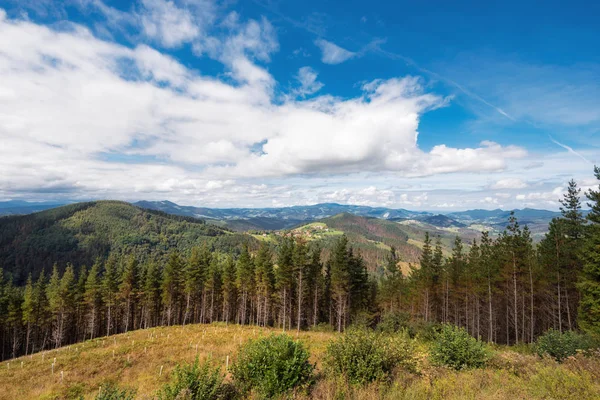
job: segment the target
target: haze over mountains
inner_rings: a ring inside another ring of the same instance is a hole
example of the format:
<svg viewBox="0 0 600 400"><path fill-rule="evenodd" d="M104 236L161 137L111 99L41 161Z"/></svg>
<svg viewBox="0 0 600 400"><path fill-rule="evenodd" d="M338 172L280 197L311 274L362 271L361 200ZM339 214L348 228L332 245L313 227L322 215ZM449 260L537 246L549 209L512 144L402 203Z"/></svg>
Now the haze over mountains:
<svg viewBox="0 0 600 400"><path fill-rule="evenodd" d="M142 208L161 211L170 214L198 218L239 231L256 230L275 230L288 229L343 213L365 217L383 219L397 222L406 221L429 225L439 228L451 228L458 229L470 227L477 230L503 230L511 211L498 209L491 210L477 209L456 212L440 213L399 209L330 203L301 206L262 208L215 208L184 206L166 200L164 201L139 201L132 204ZM559 216L560 212L526 208L514 210L516 216L522 225L528 225L534 233L545 232L548 223L555 217ZM16 215L27 214L57 207L66 203L52 202L30 202L17 200L13 201L0 202L0 215Z"/></svg>
<svg viewBox="0 0 600 400"><path fill-rule="evenodd" d="M252 229L264 230L287 229L305 223L318 220L342 213L346 213L358 216L382 219L398 222L403 221L413 221L434 226L440 228L462 228L473 227L479 230L485 229L500 230L505 226L511 211L498 209L492 210L477 209L443 214L430 212L388 208L338 204L334 203L325 203L313 205L272 208L226 208L222 209L187 206L181 206L169 201L141 201L133 203L139 207L162 211L171 214L188 216L216 221L221 221L233 229L247 230ZM514 210L516 216L522 225L527 224L534 231L544 230L552 218L559 216L559 212L526 208L519 210Z"/></svg>

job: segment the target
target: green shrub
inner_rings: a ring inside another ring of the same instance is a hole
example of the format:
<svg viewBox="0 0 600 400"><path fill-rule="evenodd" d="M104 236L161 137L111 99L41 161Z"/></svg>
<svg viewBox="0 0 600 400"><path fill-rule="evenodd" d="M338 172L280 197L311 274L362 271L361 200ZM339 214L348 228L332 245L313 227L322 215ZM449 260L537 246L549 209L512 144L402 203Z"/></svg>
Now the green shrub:
<svg viewBox="0 0 600 400"><path fill-rule="evenodd" d="M350 383L363 385L375 381L388 380L395 367L401 367L410 370L416 370L416 363L412 341L406 335L387 335L364 329L350 329L328 345L324 360L326 367L330 374L342 376Z"/></svg>
<svg viewBox="0 0 600 400"><path fill-rule="evenodd" d="M535 347L537 353L540 357L546 355L553 357L556 361L561 362L568 357L577 354L578 350L586 351L594 347L597 345L591 337L572 331L561 332L553 329L550 329L538 338Z"/></svg>
<svg viewBox="0 0 600 400"><path fill-rule="evenodd" d="M300 342L296 342L289 335L281 334L250 341L241 347L236 361L232 367L232 374L236 385L243 394L247 394L251 389L264 398L271 398L295 388L306 388L312 383L314 366L309 361L309 353Z"/></svg>
<svg viewBox="0 0 600 400"><path fill-rule="evenodd" d="M181 400L211 400L218 399L220 394L224 378L220 371L219 367L215 367L208 361L200 364L197 357L193 364L177 365L173 373L170 383L166 384L160 393L159 398L163 400L172 400L176 399Z"/></svg>
<svg viewBox="0 0 600 400"><path fill-rule="evenodd" d="M491 356L485 344L471 336L467 331L462 328L451 325L444 325L441 330L436 336L431 349L431 359L434 364L446 366L456 370L484 367Z"/></svg>
<svg viewBox="0 0 600 400"><path fill-rule="evenodd" d="M123 389L119 387L115 384L111 382L107 382L101 386L98 394L96 395L95 400L134 400L136 392L134 389Z"/></svg>

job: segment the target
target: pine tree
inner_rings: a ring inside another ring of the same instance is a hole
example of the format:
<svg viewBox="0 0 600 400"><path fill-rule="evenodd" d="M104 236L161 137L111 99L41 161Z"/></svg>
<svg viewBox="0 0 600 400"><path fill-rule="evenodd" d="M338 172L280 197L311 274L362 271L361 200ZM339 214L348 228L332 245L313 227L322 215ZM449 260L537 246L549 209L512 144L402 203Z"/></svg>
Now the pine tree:
<svg viewBox="0 0 600 400"><path fill-rule="evenodd" d="M336 324L338 333L345 329L348 318L348 303L351 286L351 278L349 269L348 248L348 238L343 234L336 243L332 252L330 262L331 295L335 305L337 321Z"/></svg>
<svg viewBox="0 0 600 400"><path fill-rule="evenodd" d="M179 319L179 307L182 295L183 295L183 273L184 265L178 252L172 251L163 272L162 288L162 303L164 307L166 322L167 326L169 326L173 323L178 323Z"/></svg>
<svg viewBox="0 0 600 400"><path fill-rule="evenodd" d="M122 303L123 311L123 323L124 331L126 332L133 326L135 330L135 312L134 308L137 303L139 292L139 280L138 261L132 254L126 263L121 275L119 290L119 296Z"/></svg>
<svg viewBox="0 0 600 400"><path fill-rule="evenodd" d="M276 287L279 291L280 305L280 320L285 332L287 320L291 320L291 303L293 279L293 261L294 243L292 238L284 238L280 246L277 259L277 268L275 272L276 280ZM291 323L289 323L287 328L291 328Z"/></svg>
<svg viewBox="0 0 600 400"><path fill-rule="evenodd" d="M192 306L205 301L205 298L202 296L204 292L204 283L206 279L207 272L210 262L210 254L206 246L201 249L196 247L192 249L192 252L185 267L184 275L184 293L186 300L186 305L183 324L185 325L189 320L196 320L196 318L192 318ZM201 318L204 318L204 307L202 307Z"/></svg>
<svg viewBox="0 0 600 400"><path fill-rule="evenodd" d="M224 263L223 274L223 283L222 288L223 296L223 317L227 325L232 318L233 307L236 303L237 292L236 289L236 264L232 256L228 255Z"/></svg>
<svg viewBox="0 0 600 400"><path fill-rule="evenodd" d="M49 328L51 321L51 316L49 310L49 306L47 294L47 282L44 269L42 269L33 289L33 298L34 305L33 309L35 322L34 325L37 335L35 336L42 336L36 338L39 349L45 348L48 337ZM36 351L33 347L31 352Z"/></svg>
<svg viewBox="0 0 600 400"><path fill-rule="evenodd" d="M425 321L429 321L430 315L430 294L432 279L432 264L433 254L431 244L431 240L429 232L425 232L425 236L424 243L419 261L419 269L414 271L415 278L419 285L423 287L424 297L423 305L424 309L423 316Z"/></svg>
<svg viewBox="0 0 600 400"><path fill-rule="evenodd" d="M112 332L113 323L115 318L117 301L118 289L119 284L118 279L117 261L115 256L111 254L105 263L104 267L104 271L102 279L102 299L106 309L106 336L109 336Z"/></svg>
<svg viewBox="0 0 600 400"><path fill-rule="evenodd" d="M206 282L206 289L209 305L208 321L212 323L217 316L219 307L220 297L222 282L222 277L220 257L217 255L213 255L208 270Z"/></svg>
<svg viewBox="0 0 600 400"><path fill-rule="evenodd" d="M271 252L267 243L262 242L255 258L255 276L257 300L257 324L264 326L268 325L270 312L271 312L270 301L273 289L274 279L272 256Z"/></svg>
<svg viewBox="0 0 600 400"><path fill-rule="evenodd" d="M26 328L25 351L25 355L29 354L30 343L32 327L35 322L35 316L34 309L35 307L34 290L31 274L29 274L26 285L24 289L23 295L22 314L22 319L24 324Z"/></svg>
<svg viewBox="0 0 600 400"><path fill-rule="evenodd" d="M297 314L296 319L296 324L297 330L299 333L304 316L303 312L303 308L305 300L305 293L307 290L306 280L305 276L308 268L308 250L306 245L302 240L298 239L294 247L293 258L293 271L296 284L296 292L297 296L296 303Z"/></svg>
<svg viewBox="0 0 600 400"><path fill-rule="evenodd" d="M600 336L600 184L597 190L591 189L585 194L589 201L588 205L591 209L587 217L589 223L585 232L585 238L581 254L583 263L583 269L578 287L580 291L581 295L578 314L580 326L589 333ZM600 167L595 166L594 171L596 179L600 181Z"/></svg>
<svg viewBox="0 0 600 400"><path fill-rule="evenodd" d="M156 263L155 262L149 262L146 266L144 273L144 279L142 292L144 321L144 327L147 328L158 324L158 316L160 312L161 294L161 272Z"/></svg>
<svg viewBox="0 0 600 400"><path fill-rule="evenodd" d="M50 311L53 316L53 340L56 348L60 347L64 340L69 321L68 320L72 311L73 303L73 297L75 281L75 276L73 266L68 264L61 279L57 267L55 264L47 289L47 293Z"/></svg>
<svg viewBox="0 0 600 400"><path fill-rule="evenodd" d="M16 359L21 343L22 314L22 306L23 298L21 289L14 286L11 279L5 289L8 301L7 310L6 327L11 333L11 357Z"/></svg>
<svg viewBox="0 0 600 400"><path fill-rule="evenodd" d="M461 324L461 302L464 296L463 278L464 278L465 261L463 251L463 246L462 241L459 236L456 236L454 242L452 250L452 254L448 262L449 271L448 269L449 282L451 285L451 293L447 301L449 306L450 301L452 304L452 309L453 323L458 326Z"/></svg>
<svg viewBox="0 0 600 400"><path fill-rule="evenodd" d="M238 300L240 301L238 315L239 323L244 324L249 322L248 314L249 308L249 303L253 295L254 285L254 263L249 251L248 245L244 244L243 248L237 263L237 271L236 284L240 295Z"/></svg>
<svg viewBox="0 0 600 400"><path fill-rule="evenodd" d="M91 340L96 337L100 317L100 313L102 294L102 290L100 276L101 263L98 259L92 266L87 276L83 298L87 315L86 316L86 329Z"/></svg>

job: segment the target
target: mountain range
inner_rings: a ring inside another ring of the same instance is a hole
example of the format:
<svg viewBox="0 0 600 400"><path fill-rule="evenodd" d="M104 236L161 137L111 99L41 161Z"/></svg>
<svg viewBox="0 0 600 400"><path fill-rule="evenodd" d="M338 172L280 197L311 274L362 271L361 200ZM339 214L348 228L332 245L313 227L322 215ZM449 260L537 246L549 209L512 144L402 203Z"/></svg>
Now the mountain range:
<svg viewBox="0 0 600 400"><path fill-rule="evenodd" d="M235 230L270 230L287 229L310 222L316 221L342 213L346 213L358 216L382 219L398 222L407 221L414 221L440 228L452 228L457 229L471 227L478 230L502 230L506 225L511 211L498 209L492 210L477 209L444 214L412 210L327 203L313 205L272 208L211 208L187 206L181 206L169 201L140 201L133 204L139 207L161 211L171 214L188 216L204 219L217 224L221 224ZM552 218L560 216L559 212L527 208L513 210L521 225L528 225L534 233L544 232Z"/></svg>
<svg viewBox="0 0 600 400"><path fill-rule="evenodd" d="M288 229L343 213L370 218L374 218L409 224L416 224L449 230L474 229L479 231L487 230L500 232L506 225L511 211L498 209L492 210L477 209L457 212L437 213L422 211L330 203L301 206L261 208L211 208L179 205L170 201L139 201L132 204L141 208L159 211L169 214L196 218L237 231L270 231ZM536 237L545 232L551 219L560 216L560 212L536 209L525 208L513 210L521 225L528 225ZM57 207L64 204L56 202L29 202L17 200L13 201L0 202L0 215L23 215Z"/></svg>

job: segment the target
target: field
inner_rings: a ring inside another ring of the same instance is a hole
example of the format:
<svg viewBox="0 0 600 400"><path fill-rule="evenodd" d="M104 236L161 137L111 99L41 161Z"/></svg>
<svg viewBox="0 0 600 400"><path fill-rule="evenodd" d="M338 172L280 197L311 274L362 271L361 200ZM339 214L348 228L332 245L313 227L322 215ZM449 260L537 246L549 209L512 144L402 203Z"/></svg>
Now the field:
<svg viewBox="0 0 600 400"><path fill-rule="evenodd" d="M108 380L123 386L137 388L137 398L150 400L167 381L177 363L192 362L197 355L202 359L210 358L225 371L227 363L232 364L240 343L281 330L246 326L215 324L166 327L135 331L106 338L99 338L82 343L15 359L4 364L0 370L0 399L46 399L93 398ZM317 381L309 395L299 393L298 398L335 399L517 399L600 399L600 358L573 357L561 364L529 354L527 349L498 348L488 367L483 369L457 372L430 365L427 358L428 344L417 342L419 365L419 373L398 372L390 384L377 384L365 387L350 387L333 378L324 377L321 361L328 342L338 334L330 332L296 332L292 330L291 335L304 343L310 351L312 360L317 366Z"/></svg>

